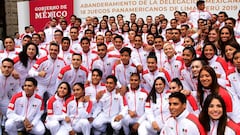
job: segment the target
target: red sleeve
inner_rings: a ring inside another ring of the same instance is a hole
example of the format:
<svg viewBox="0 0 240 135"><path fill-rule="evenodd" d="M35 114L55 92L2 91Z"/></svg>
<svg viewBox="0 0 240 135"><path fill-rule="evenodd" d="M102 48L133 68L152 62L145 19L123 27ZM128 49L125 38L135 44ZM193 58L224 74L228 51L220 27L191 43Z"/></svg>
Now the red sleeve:
<svg viewBox="0 0 240 135"><path fill-rule="evenodd" d="M197 117L194 115L190 113L187 117L187 119L191 120L194 124L195 123L199 130L200 135L206 135L206 133L203 127L200 123Z"/></svg>
<svg viewBox="0 0 240 135"><path fill-rule="evenodd" d="M47 106L47 115L53 115L53 103L54 103L56 99L55 96L52 96L49 100Z"/></svg>
<svg viewBox="0 0 240 135"><path fill-rule="evenodd" d="M219 94L223 99L226 105L226 111L228 112L232 112L233 110L232 105L233 107L232 103L232 99L228 92L223 88L221 86L219 89Z"/></svg>
<svg viewBox="0 0 240 135"><path fill-rule="evenodd" d="M11 99L8 106L9 109L14 110L16 100L20 97L22 97L22 92L18 92L20 93L15 94Z"/></svg>
<svg viewBox="0 0 240 135"><path fill-rule="evenodd" d="M194 111L198 110L198 107L197 102L193 96L192 95L188 95L187 98L187 99L189 102L191 106Z"/></svg>
<svg viewBox="0 0 240 135"><path fill-rule="evenodd" d="M231 128L235 133L236 135L240 135L240 126L231 120L230 119L227 123L227 126Z"/></svg>

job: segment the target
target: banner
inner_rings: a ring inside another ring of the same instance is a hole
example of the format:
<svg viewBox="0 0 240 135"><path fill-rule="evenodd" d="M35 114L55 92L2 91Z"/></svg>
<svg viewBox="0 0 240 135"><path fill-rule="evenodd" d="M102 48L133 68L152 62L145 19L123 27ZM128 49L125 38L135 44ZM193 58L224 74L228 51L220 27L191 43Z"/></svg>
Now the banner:
<svg viewBox="0 0 240 135"><path fill-rule="evenodd" d="M36 31L43 30L43 29L48 23L51 17L52 18L57 18L57 19L62 16L66 18L69 23L70 17L73 13L73 0L35 0L29 2L30 6L30 24L33 25L34 25Z"/></svg>
<svg viewBox="0 0 240 135"><path fill-rule="evenodd" d="M132 12L137 14L137 18L139 17L143 17L144 19L149 15L150 15L154 17L160 14L164 14L166 18L171 19L173 18L173 12L177 10L180 11L184 11L188 13L191 11L196 9L196 1L198 0L105 0L107 1L94 0L88 1L90 0L75 0L74 2L74 6L75 8L74 13L78 16L82 18L86 18L88 16L96 16L100 18L104 15L115 16L118 14L123 14L126 19L129 19L129 16ZM211 13L215 13L218 14L218 12L222 11L226 11L229 16L237 18L238 11L240 8L240 0L205 0L205 9L211 12Z"/></svg>

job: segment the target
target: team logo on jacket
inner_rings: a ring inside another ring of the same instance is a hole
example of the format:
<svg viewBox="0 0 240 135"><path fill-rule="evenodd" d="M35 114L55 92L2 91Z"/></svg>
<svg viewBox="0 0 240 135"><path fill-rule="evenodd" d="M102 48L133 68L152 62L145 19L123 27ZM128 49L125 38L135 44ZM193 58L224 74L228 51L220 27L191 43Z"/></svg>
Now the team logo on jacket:
<svg viewBox="0 0 240 135"><path fill-rule="evenodd" d="M10 85L14 85L14 83L10 83Z"/></svg>
<svg viewBox="0 0 240 135"><path fill-rule="evenodd" d="M143 98L139 98L140 101L143 101L145 99Z"/></svg>
<svg viewBox="0 0 240 135"><path fill-rule="evenodd" d="M115 96L114 100L118 100L117 96L116 98Z"/></svg>
<svg viewBox="0 0 240 135"><path fill-rule="evenodd" d="M35 108L38 106L35 104L31 105Z"/></svg>
<svg viewBox="0 0 240 135"><path fill-rule="evenodd" d="M57 66L58 67L60 67L59 63Z"/></svg>

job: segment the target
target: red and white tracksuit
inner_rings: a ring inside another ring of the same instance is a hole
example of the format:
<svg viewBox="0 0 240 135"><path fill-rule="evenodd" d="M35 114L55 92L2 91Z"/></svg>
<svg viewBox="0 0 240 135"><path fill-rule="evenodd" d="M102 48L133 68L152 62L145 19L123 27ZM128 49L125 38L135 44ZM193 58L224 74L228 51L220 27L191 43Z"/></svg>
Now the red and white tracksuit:
<svg viewBox="0 0 240 135"><path fill-rule="evenodd" d="M43 114L44 105L43 104L42 99L38 94L34 94L30 97L27 97L25 91L21 91L13 96L8 106L7 114L7 118L8 118L5 124L5 126L6 130L9 135L17 135L18 129L23 129L24 127L23 122L25 119L26 118L30 121L33 126L32 130L28 133L39 135L43 135L45 132L45 128L43 124L40 119L42 114Z"/></svg>
<svg viewBox="0 0 240 135"><path fill-rule="evenodd" d="M97 57L97 58L93 60L91 67L91 70L95 69L99 69L103 72L102 81L103 82L105 83L106 82L106 78L107 76L112 75L112 69L116 61L119 60L120 56L119 55L115 55L105 54L107 55L103 58ZM90 72L88 79L89 80L91 80L91 74Z"/></svg>
<svg viewBox="0 0 240 135"><path fill-rule="evenodd" d="M88 69L89 72L91 68L91 65L94 59L98 57L97 52L92 50L88 51L87 53L83 52L81 52L82 58L82 65Z"/></svg>
<svg viewBox="0 0 240 135"><path fill-rule="evenodd" d="M142 76L144 81L143 80L143 85L144 89L148 91L149 92L151 91L154 81L157 77L162 77L164 78L166 82L165 89L168 89L169 87L168 82L172 81L171 80L171 78L169 74L166 70L163 69L163 70L161 73L158 68L153 72L150 72L148 69L143 71L143 72Z"/></svg>
<svg viewBox="0 0 240 135"><path fill-rule="evenodd" d="M130 61L128 65L124 65L121 60L121 63L117 64L114 65L113 69L112 73L113 71L113 75L115 75L118 81L121 85L126 86L129 84L131 74L134 73L138 72L137 71L136 66L131 62Z"/></svg>
<svg viewBox="0 0 240 135"><path fill-rule="evenodd" d="M189 14L189 22L191 22L193 24L194 28L198 28L198 23L197 22L199 21L197 20L201 18L207 20L211 18L211 16L212 16L210 12L203 10L193 10L195 11L191 11Z"/></svg>
<svg viewBox="0 0 240 135"><path fill-rule="evenodd" d="M65 103L63 107L63 113L69 117L70 117L71 121L71 123L67 123L64 121L60 128L59 132L63 134L65 133L68 134L69 132L69 131L73 130L78 133L82 132L85 135L90 135L91 127L91 125L87 118L88 118L90 113L92 110L93 104L91 101L85 102L78 102L74 96L71 96Z"/></svg>
<svg viewBox="0 0 240 135"><path fill-rule="evenodd" d="M62 58L62 60L63 58L66 63L66 65L70 65L72 61L71 62L72 58L72 54L75 53L69 49L68 51L62 51L61 49L58 55L58 57Z"/></svg>
<svg viewBox="0 0 240 135"><path fill-rule="evenodd" d="M183 67L183 63L184 65L182 58L179 56L174 56L170 59L168 59L164 62L163 67L170 75L171 79L175 78L179 78L180 76L180 72Z"/></svg>
<svg viewBox="0 0 240 135"><path fill-rule="evenodd" d="M161 131L160 135L200 135L200 134L205 132L203 128L200 124L197 117L195 115L191 114L191 117L195 118L193 119L188 118L188 117L190 113L186 110L185 110L177 117L176 118L172 117L169 118L164 125L164 126ZM195 124L198 123L199 123L199 125Z"/></svg>
<svg viewBox="0 0 240 135"><path fill-rule="evenodd" d="M10 74L11 75L7 77L3 75L1 69L0 72L0 102L1 100L0 105L0 113L1 111L3 115L6 115L7 108L10 98L18 92L21 91L20 80L18 79L12 78L14 77Z"/></svg>
<svg viewBox="0 0 240 135"><path fill-rule="evenodd" d="M50 27L44 30L45 36L45 41L49 43L50 42L54 41L54 32L59 29L56 27Z"/></svg>
<svg viewBox="0 0 240 135"><path fill-rule="evenodd" d="M132 48L131 58L133 63L135 64L133 65L139 66L137 65L141 65L143 66L143 70L147 69L147 57L149 54L149 52L143 49L145 48L142 47L140 48Z"/></svg>
<svg viewBox="0 0 240 135"><path fill-rule="evenodd" d="M106 131L107 123L111 123L112 128L118 133L122 126L122 120L118 121L114 121L115 117L118 115L120 115L125 116L127 112L127 108L125 99L119 94L121 93L116 93L116 90L114 90L111 92L106 91L102 97L99 101L95 110L94 109L93 117L95 118L92 124L95 129L94 132L95 135L98 134L100 134Z"/></svg>
<svg viewBox="0 0 240 135"><path fill-rule="evenodd" d="M157 63L158 67L162 68L164 63L166 60L167 59L163 49L159 50L158 51L155 47L155 52L157 59Z"/></svg>
<svg viewBox="0 0 240 135"><path fill-rule="evenodd" d="M96 85L91 84L85 88L85 94L86 96L90 96L90 99L93 103L94 105L97 101L96 100L96 94L101 91L105 91L106 89L106 87L104 83L98 83L100 84Z"/></svg>
<svg viewBox="0 0 240 135"><path fill-rule="evenodd" d="M34 77L37 79L38 83L38 89L37 93L41 96L46 92L48 92L49 96L55 95L54 94L56 90L55 88L57 80L57 77L61 69L66 65L64 60L58 57L56 60L52 59L48 54L48 56L38 59L34 65L30 70L29 72L29 76ZM44 77L37 76L40 71L44 71L46 72L46 76Z"/></svg>
<svg viewBox="0 0 240 135"><path fill-rule="evenodd" d="M125 134L128 135L130 131L129 126L131 124L133 124L137 122L140 123L145 119L145 105L146 99L148 95L147 91L142 88L138 88L137 90L132 90L129 86L129 90L125 95L125 97L127 101L127 104L128 110L135 112L137 115L137 116L133 118L128 114L124 116L123 121L123 129Z"/></svg>
<svg viewBox="0 0 240 135"><path fill-rule="evenodd" d="M218 82L222 87L226 88L227 82L226 78L227 80L226 74L228 70L228 65L226 61L222 58L216 55L215 54L211 60L208 60L209 64L209 66L210 66L215 70L216 74L220 75L220 78L218 78Z"/></svg>
<svg viewBox="0 0 240 135"><path fill-rule="evenodd" d="M70 65L68 65L62 68L58 75L58 77L57 81L56 86L62 82L67 82L69 83L71 87L77 82L80 82L84 84L86 82L88 75L88 71L85 67L81 65L78 69L75 69L72 64Z"/></svg>
<svg viewBox="0 0 240 135"><path fill-rule="evenodd" d="M5 50L1 50L0 53L0 65L2 65L2 60L6 58L10 58L11 59L15 58L18 54L15 50L13 51L7 51L4 49Z"/></svg>
<svg viewBox="0 0 240 135"><path fill-rule="evenodd" d="M170 93L162 92L164 93L156 93L156 103L153 103L151 99L151 101L147 101L145 105L145 109L146 119L141 123L140 124L140 128L139 126L138 133L140 135L144 135L155 134L158 132L153 129L152 124L153 122L157 122L158 125L160 129L164 126L165 122L170 116L168 100Z"/></svg>
<svg viewBox="0 0 240 135"><path fill-rule="evenodd" d="M26 68L20 60L19 56L18 56L13 59L14 61L14 69L18 72L20 79L20 85L23 86L26 78L28 77L28 73L32 66L35 64L36 60L34 60L28 59L27 67Z"/></svg>
<svg viewBox="0 0 240 135"><path fill-rule="evenodd" d="M55 94L54 96L50 97L47 103L47 115L45 124L46 128L48 128L50 131L52 135L58 135L56 134L60 135L61 133L59 132L60 126L60 122L64 121L64 120L66 116L67 115L62 113L63 107L63 105L65 102L63 98L61 98Z"/></svg>
<svg viewBox="0 0 240 135"><path fill-rule="evenodd" d="M237 129L238 132L236 132L236 130L235 131L233 127L232 129L233 124L231 124L230 123L231 120L228 120L227 125L226 125L224 134L227 135L235 135L239 134L239 128L240 128L238 125L235 125L234 123L234 126L237 126L238 130ZM217 132L219 120L210 120L210 131L206 134L211 135L217 135Z"/></svg>

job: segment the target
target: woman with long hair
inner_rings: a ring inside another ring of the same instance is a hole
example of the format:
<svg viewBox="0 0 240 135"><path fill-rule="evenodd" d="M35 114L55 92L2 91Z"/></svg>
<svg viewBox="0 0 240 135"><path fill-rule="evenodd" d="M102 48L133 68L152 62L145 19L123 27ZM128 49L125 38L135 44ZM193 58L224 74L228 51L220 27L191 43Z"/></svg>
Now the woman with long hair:
<svg viewBox="0 0 240 135"><path fill-rule="evenodd" d="M168 98L170 94L171 93L166 93L166 91L164 91L166 83L165 79L162 77L157 77L154 81L153 86L146 100L145 111L147 119L143 122L140 125L140 126L138 130L138 134L141 135L153 134L157 134L158 131L160 131L168 117L170 116L170 113L168 107Z"/></svg>
<svg viewBox="0 0 240 135"><path fill-rule="evenodd" d="M232 120L228 119L227 115L226 106L224 101L222 97L218 95L214 94L209 94L211 95L208 95L205 101L201 112L200 111L199 120L200 122L204 128L204 129L207 134L214 135L238 135L240 131L240 127L235 123Z"/></svg>
<svg viewBox="0 0 240 135"><path fill-rule="evenodd" d="M70 85L66 82L62 82L58 85L56 93L54 96L50 97L47 103L47 116L45 125L50 131L52 135L57 135L55 134L59 133L60 126L62 121L66 121L68 123L70 120L70 118L62 113L63 107L64 104L69 97L71 97L71 89Z"/></svg>
<svg viewBox="0 0 240 135"><path fill-rule="evenodd" d="M31 68L35 63L37 59L38 52L38 48L37 45L31 42L29 43L28 43L24 46L22 51L18 54L19 55L12 60L14 60L14 64L15 74L18 74L20 78L20 84L23 85L25 80L28 76L28 73Z"/></svg>
<svg viewBox="0 0 240 135"><path fill-rule="evenodd" d="M225 47L224 51L225 49L224 56L226 63L227 61L228 66L228 70L231 70L235 68L233 64L232 57L233 59L233 53L238 50L240 50L240 46L237 42L233 41L230 41L226 43L224 49Z"/></svg>

